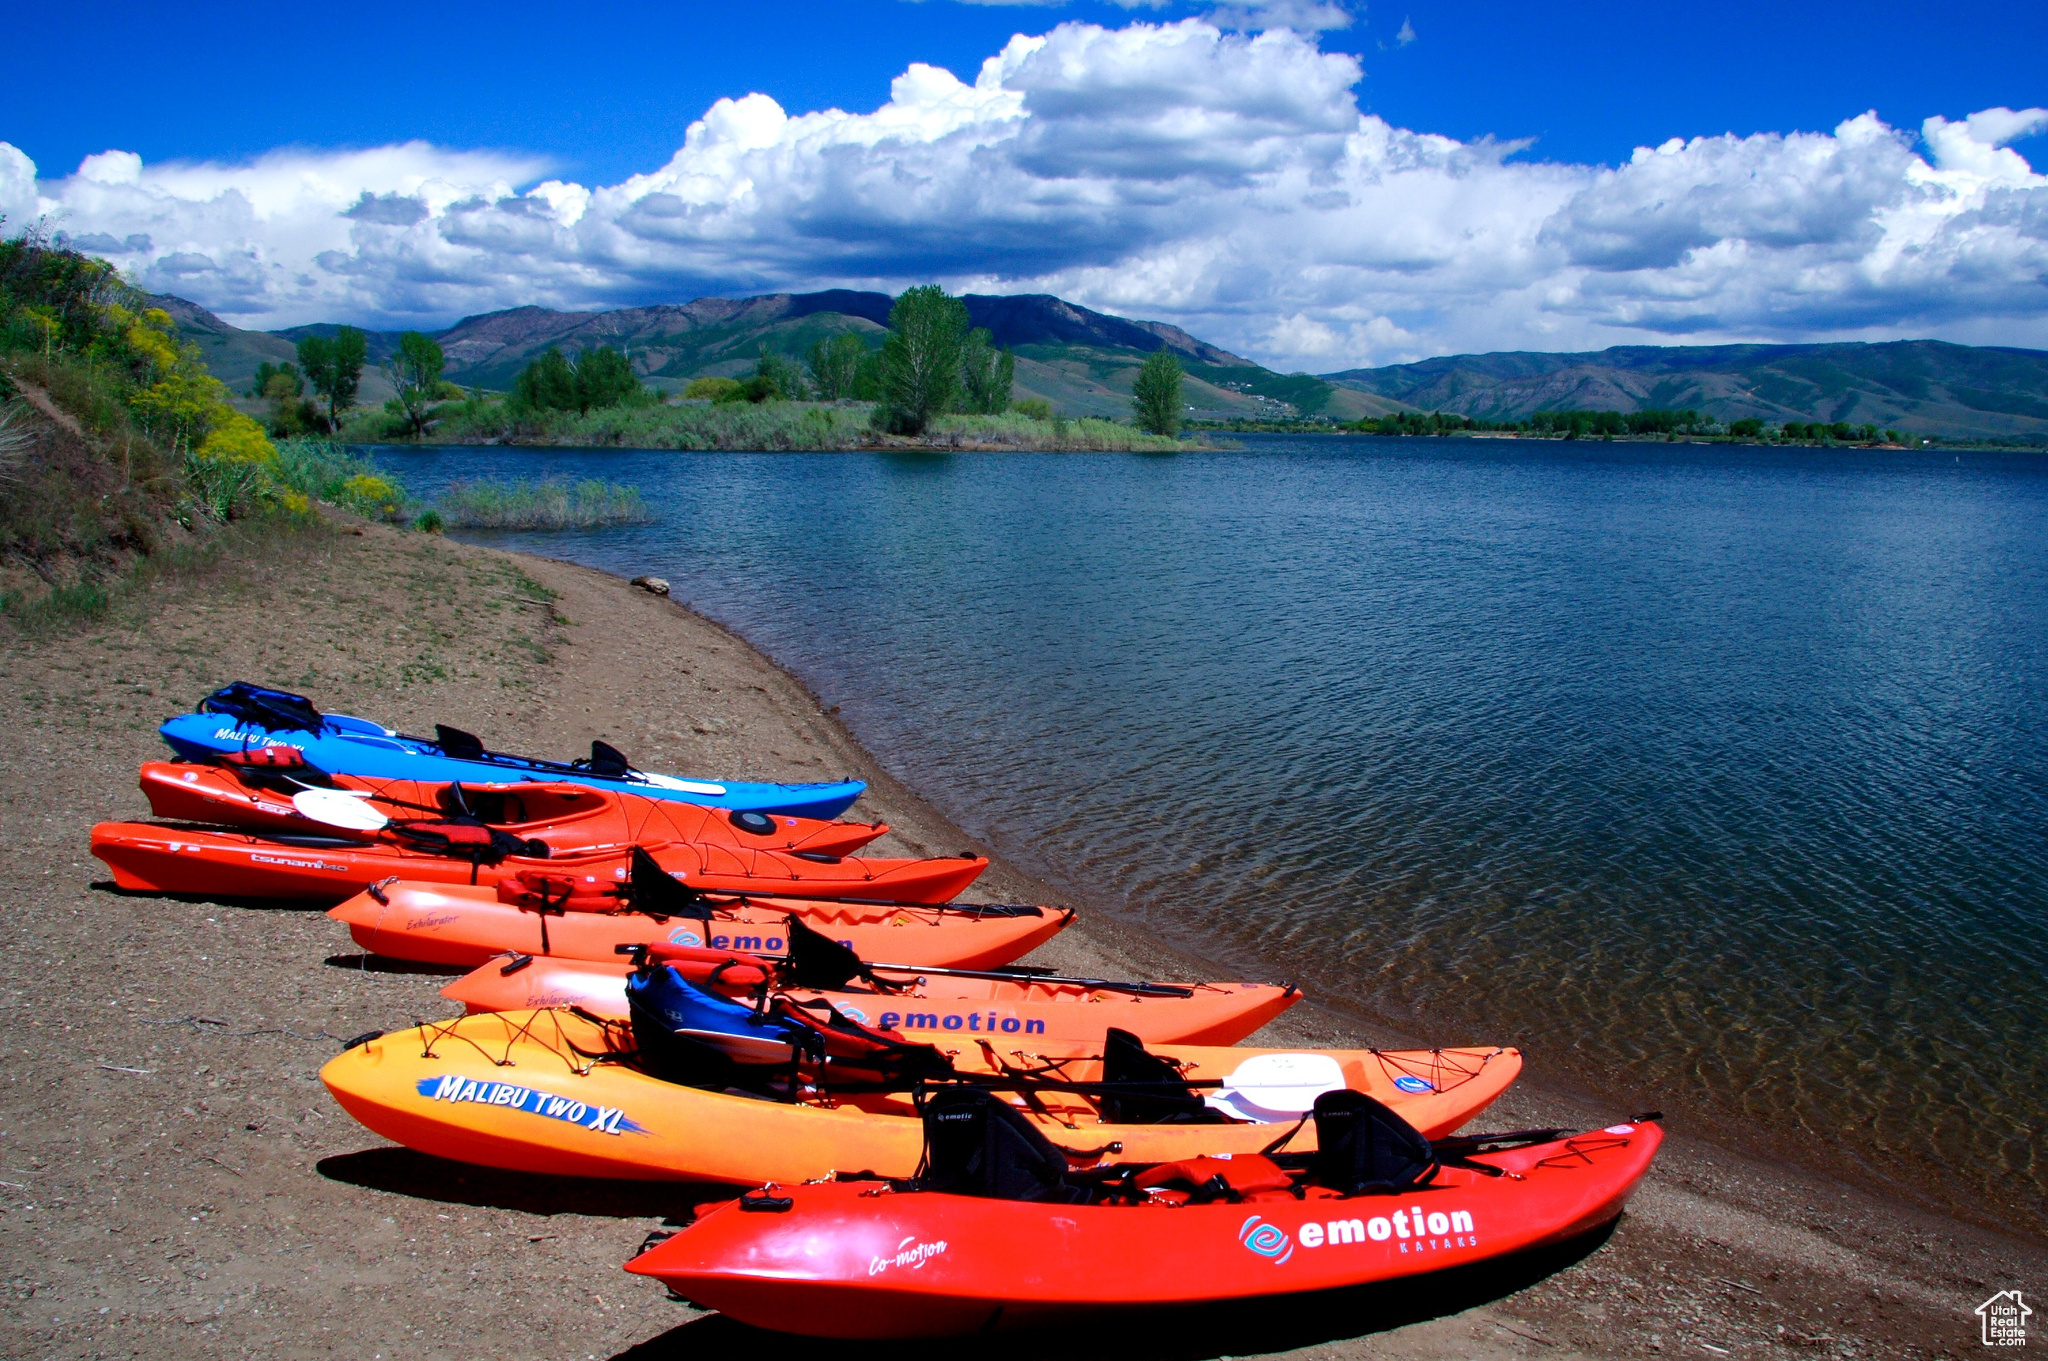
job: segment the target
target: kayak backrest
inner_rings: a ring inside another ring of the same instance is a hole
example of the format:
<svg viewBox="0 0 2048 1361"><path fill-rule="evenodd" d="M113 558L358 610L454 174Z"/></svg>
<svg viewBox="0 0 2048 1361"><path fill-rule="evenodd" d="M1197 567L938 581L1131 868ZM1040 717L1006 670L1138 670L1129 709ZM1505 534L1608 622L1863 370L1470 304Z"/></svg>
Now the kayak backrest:
<svg viewBox="0 0 2048 1361"><path fill-rule="evenodd" d="M641 846L636 844L631 850L628 886L628 897L634 911L661 917L694 917L709 923L711 907L705 898L670 874Z"/></svg>
<svg viewBox="0 0 2048 1361"><path fill-rule="evenodd" d="M486 751L480 738L464 730L437 723L435 727L436 743L444 755L452 759L476 761L484 759Z"/></svg>
<svg viewBox="0 0 2048 1361"><path fill-rule="evenodd" d="M788 986L826 990L840 990L853 979L867 974L867 967L852 948L806 926L796 915L786 917L788 963L785 976Z"/></svg>
<svg viewBox="0 0 2048 1361"><path fill-rule="evenodd" d="M236 681L216 691L201 701L198 712L224 714L235 718L243 724L268 730L291 730L318 731L323 725L323 717L306 697L288 692L261 687L245 681Z"/></svg>
<svg viewBox="0 0 2048 1361"><path fill-rule="evenodd" d="M1009 1200L1068 1203L1086 1198L1085 1190L1066 1184L1067 1157L1015 1108L982 1087L948 1086L930 1095L923 1104L924 1154L912 1186L919 1190Z"/></svg>
<svg viewBox="0 0 2048 1361"><path fill-rule="evenodd" d="M757 1015L752 1008L695 987L673 966L662 965L636 971L627 981L625 990L634 1039L643 1068L655 1078L681 1085L718 1089L743 1084L738 1064L711 1037L724 1036L775 1041L802 1049L809 1046L808 1032L779 1017Z"/></svg>
<svg viewBox="0 0 2048 1361"><path fill-rule="evenodd" d="M1101 1120L1106 1124L1224 1123L1227 1117L1210 1109L1189 1087L1179 1069L1167 1060L1150 1053L1136 1034L1117 1028L1108 1028L1105 1041L1102 1080L1106 1088L1101 1100Z"/></svg>
<svg viewBox="0 0 2048 1361"><path fill-rule="evenodd" d="M1429 1141L1395 1112L1364 1093L1347 1089L1323 1093L1315 1099L1313 1114L1319 1143L1310 1165L1310 1181L1345 1195L1398 1193L1428 1183L1440 1166Z"/></svg>
<svg viewBox="0 0 2048 1361"><path fill-rule="evenodd" d="M516 825L530 822L525 799L519 794L500 789L469 789L458 781L442 787L435 795L435 802L450 816L473 819L488 825Z"/></svg>
<svg viewBox="0 0 2048 1361"><path fill-rule="evenodd" d="M908 1040L893 1032L881 1030L853 1019L824 998L799 1002L784 996L777 997L770 1013L813 1034L810 1052L824 1056L823 1085L841 1090L860 1085L903 1091L926 1079L956 1075L952 1061L931 1044Z"/></svg>

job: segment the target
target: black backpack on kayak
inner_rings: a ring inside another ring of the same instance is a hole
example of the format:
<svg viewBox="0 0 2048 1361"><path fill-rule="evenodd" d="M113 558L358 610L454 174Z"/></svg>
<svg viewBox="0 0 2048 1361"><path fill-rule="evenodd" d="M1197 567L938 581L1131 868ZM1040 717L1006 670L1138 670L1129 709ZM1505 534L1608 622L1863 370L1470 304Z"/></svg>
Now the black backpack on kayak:
<svg viewBox="0 0 2048 1361"><path fill-rule="evenodd" d="M319 731L326 720L308 698L288 692L261 687L245 681L236 681L210 694L198 706L198 712L222 714L236 719L244 725L270 731Z"/></svg>
<svg viewBox="0 0 2048 1361"><path fill-rule="evenodd" d="M1067 1183L1068 1157L1016 1109L987 1089L970 1086L946 1086L927 1096L922 1103L924 1154L916 1175L910 1184L914 1190L1033 1202L1070 1203L1087 1200L1087 1190Z"/></svg>
<svg viewBox="0 0 2048 1361"><path fill-rule="evenodd" d="M1441 1163L1429 1140L1389 1107L1358 1091L1343 1089L1321 1093L1315 1100L1313 1112L1319 1148L1310 1156L1310 1181L1345 1195L1400 1193L1428 1183L1435 1175Z"/></svg>

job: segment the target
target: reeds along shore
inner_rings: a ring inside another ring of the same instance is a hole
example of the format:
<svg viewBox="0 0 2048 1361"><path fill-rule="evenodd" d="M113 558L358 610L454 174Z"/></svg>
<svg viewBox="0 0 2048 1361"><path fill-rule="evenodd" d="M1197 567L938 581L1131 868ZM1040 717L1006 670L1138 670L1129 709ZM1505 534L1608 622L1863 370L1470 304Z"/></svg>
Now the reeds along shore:
<svg viewBox="0 0 2048 1361"><path fill-rule="evenodd" d="M424 443L671 449L690 451L831 451L861 449L1001 449L1085 452L1171 452L1190 446L1177 440L1147 434L1130 426L1099 419L1042 419L1020 413L940 416L921 437L890 436L873 429L871 403L771 401L759 404L698 402L617 406L583 413L555 410L515 414L505 403L446 404ZM343 428L344 441L375 442L379 437L367 418Z"/></svg>

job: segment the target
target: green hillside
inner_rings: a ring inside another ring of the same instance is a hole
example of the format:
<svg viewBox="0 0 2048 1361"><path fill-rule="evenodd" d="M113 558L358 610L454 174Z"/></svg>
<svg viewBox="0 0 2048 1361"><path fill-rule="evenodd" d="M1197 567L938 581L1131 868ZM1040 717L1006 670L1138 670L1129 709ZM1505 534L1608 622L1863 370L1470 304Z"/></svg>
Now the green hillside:
<svg viewBox="0 0 2048 1361"><path fill-rule="evenodd" d="M1617 347L1593 353L1512 352L1441 357L1417 363L1323 375L1341 388L1413 409L1446 411L1496 421L1525 418L1538 410L1597 410L1694 409L1724 422L1753 417L1774 424L1788 419L1868 424L1948 437L2006 438L2048 435L2048 352L1921 340L1868 344Z"/></svg>
<svg viewBox="0 0 2048 1361"><path fill-rule="evenodd" d="M1863 423L1941 436L1993 438L2048 436L2048 352L1919 341L1816 345L1630 346L1589 353L1510 352L1442 357L1417 363L1320 375L1279 374L1170 326L1101 314L1048 295L964 295L971 322L1017 353L1015 397L1045 399L1067 416L1129 417L1132 381L1147 354L1165 347L1182 359L1189 416L1205 420L1316 419L1347 421L1399 411L1445 411L1496 422L1524 418L1540 410L1694 409L1725 422L1744 418ZM818 338L850 332L879 347L892 299L879 291L830 290L587 312L525 307L470 317L435 335L448 358L447 377L465 385L504 391L528 362L552 345L570 354L604 344L621 348L647 383L674 394L698 376L740 376L766 351L802 358ZM239 330L187 301L162 297L186 337L196 341L214 374L238 393L248 386L260 362L289 360L299 338L336 329L328 323L272 333ZM379 404L391 391L376 367L396 346L397 333L371 331L361 401Z"/></svg>
<svg viewBox="0 0 2048 1361"><path fill-rule="evenodd" d="M744 375L765 350L802 358L821 336L855 333L873 347L881 344L892 299L881 292L831 290L580 313L525 307L466 318L435 335L447 358L448 379L489 390L507 390L525 365L552 345L570 354L605 344L625 351L644 380L663 391L680 392L693 377ZM1129 417L1132 381L1146 356L1162 347L1176 352L1189 372L1184 393L1195 418L1234 419L1322 415L1344 420L1386 409L1385 404L1306 375L1279 375L1164 323L1137 321L1097 313L1047 295L990 296L965 295L971 325L989 328L996 345L1017 351L1016 398L1043 398L1067 416ZM198 343L215 375L238 393L250 385L259 363L289 361L299 338L335 331L334 324L307 325L273 333L241 331L187 301L165 298L184 335ZM398 333L371 331L362 401L381 402L391 391L375 367L395 349Z"/></svg>

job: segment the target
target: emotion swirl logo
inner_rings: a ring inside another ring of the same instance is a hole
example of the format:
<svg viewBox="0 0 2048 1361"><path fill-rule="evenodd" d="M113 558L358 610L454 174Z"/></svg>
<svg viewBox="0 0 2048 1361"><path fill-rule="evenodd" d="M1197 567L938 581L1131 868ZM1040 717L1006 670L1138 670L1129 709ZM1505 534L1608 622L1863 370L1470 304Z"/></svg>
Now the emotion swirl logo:
<svg viewBox="0 0 2048 1361"><path fill-rule="evenodd" d="M1239 1232L1240 1241L1250 1251L1274 1261L1276 1265L1283 1264L1291 1258L1295 1246L1290 1236L1277 1226L1263 1221L1259 1215L1252 1215L1242 1225Z"/></svg>

